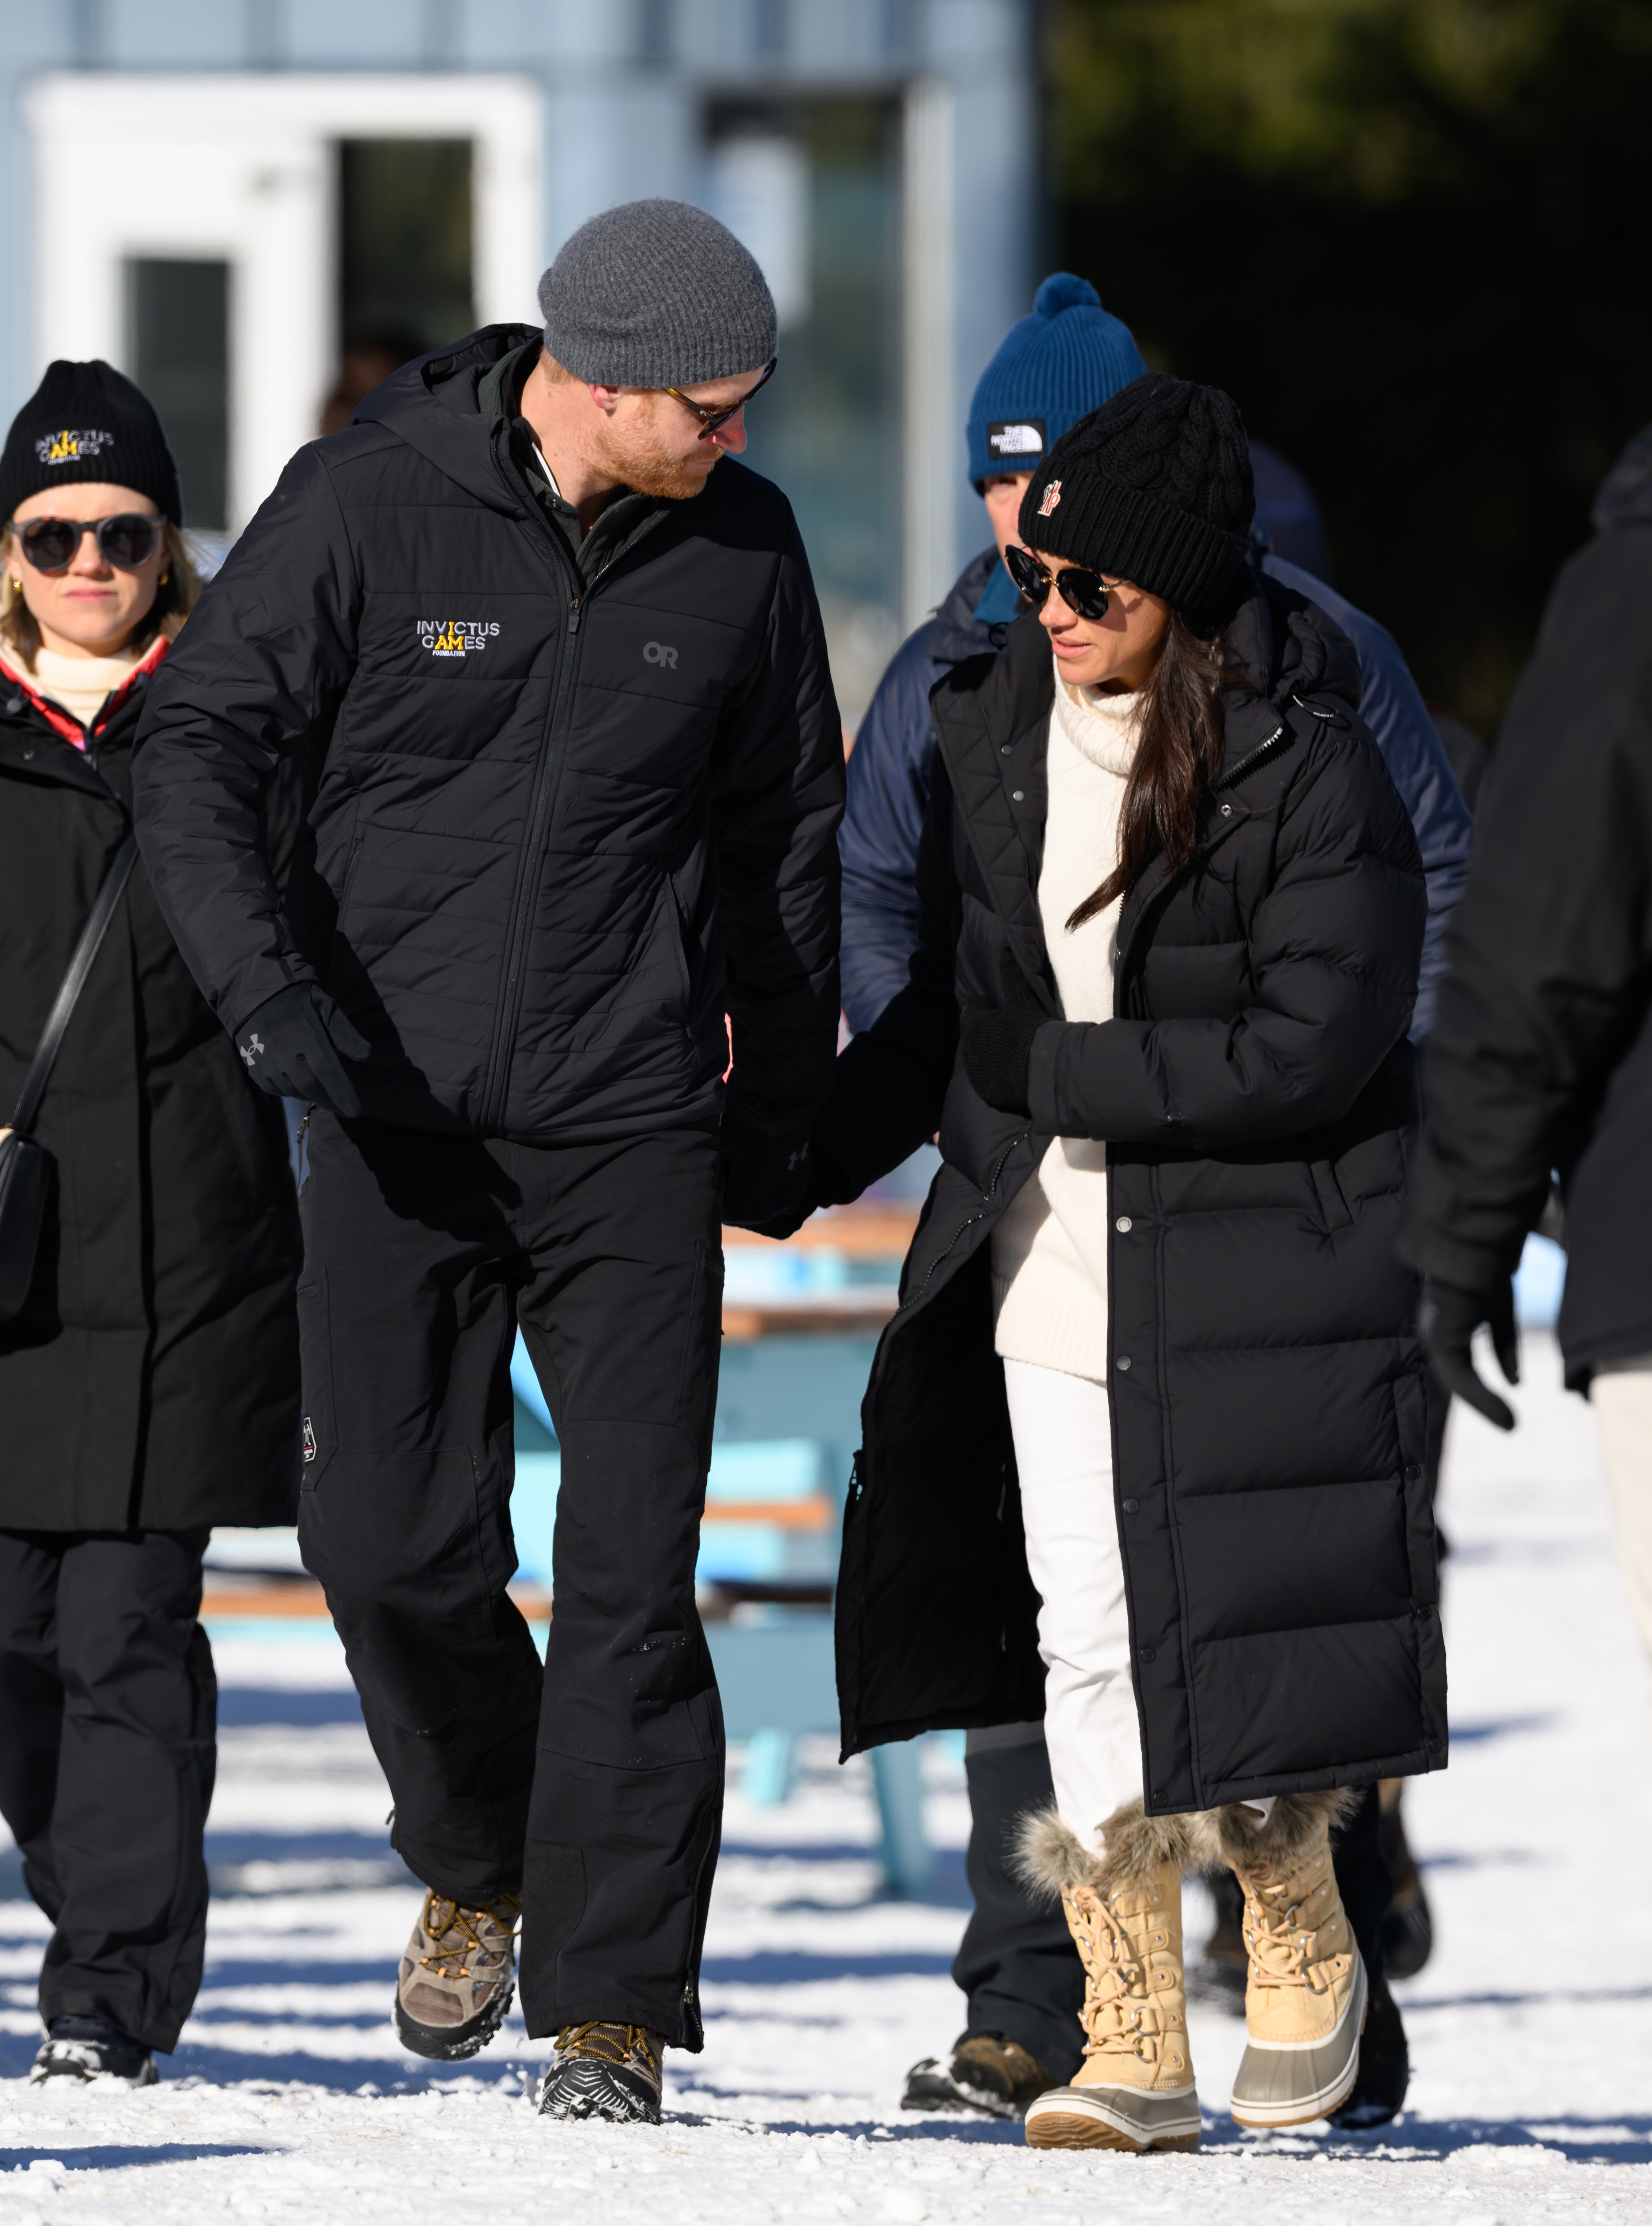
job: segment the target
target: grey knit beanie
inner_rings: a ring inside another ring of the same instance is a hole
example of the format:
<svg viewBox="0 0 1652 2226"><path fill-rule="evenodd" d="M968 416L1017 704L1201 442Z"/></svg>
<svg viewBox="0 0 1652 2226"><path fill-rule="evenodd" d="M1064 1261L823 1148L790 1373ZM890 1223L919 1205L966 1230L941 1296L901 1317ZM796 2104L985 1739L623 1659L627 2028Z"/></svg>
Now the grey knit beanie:
<svg viewBox="0 0 1652 2226"><path fill-rule="evenodd" d="M550 354L577 379L607 385L656 388L688 385L762 369L776 353L777 315L770 289L755 259L727 226L692 204L651 198L615 207L590 219L570 236L541 279L538 296Z"/></svg>

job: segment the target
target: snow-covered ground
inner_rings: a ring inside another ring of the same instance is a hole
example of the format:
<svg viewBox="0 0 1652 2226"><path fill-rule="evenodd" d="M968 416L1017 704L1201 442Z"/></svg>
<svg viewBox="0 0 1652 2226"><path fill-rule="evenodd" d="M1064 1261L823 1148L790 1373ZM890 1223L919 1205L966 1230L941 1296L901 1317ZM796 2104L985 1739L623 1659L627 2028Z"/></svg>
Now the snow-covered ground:
<svg viewBox="0 0 1652 2226"><path fill-rule="evenodd" d="M946 1968L963 1924L961 1774L946 1752L931 1748L931 1831L946 1852L937 1898L917 1905L880 1900L868 1778L813 1746L792 1802L759 1811L732 1797L707 1953L705 2054L668 2057L668 2120L658 2131L541 2124L530 2090L548 2051L513 2023L476 2064L444 2072L399 2051L388 2017L393 1967L418 1898L383 1841L387 1800L331 1643L233 1640L219 1647L226 1730L210 1848L218 1890L198 2011L159 2088L134 2096L35 2095L22 2081L35 2042L32 1982L45 1930L6 1862L0 1871L0 2223L299 2218L325 2226L476 2217L493 2226L573 2216L753 2226L769 2218L1077 2222L1150 2219L1493 2222L1652 2217L1652 1736L1647 1679L1613 1568L1591 1414L1560 1391L1552 1343L1529 1338L1522 1430L1509 1441L1458 1412L1445 1489L1454 1739L1451 1770L1414 1788L1407 1809L1435 1906L1439 1945L1430 1968L1401 1993L1414 2051L1412 2108L1378 2134L1241 2135L1223 2112L1242 2028L1196 2010L1191 2038L1207 2115L1198 2157L1032 2154L1017 2128L902 2115L895 2105L906 2064L947 2045L961 2020ZM1189 1890L1190 1937L1205 1922L1202 1899Z"/></svg>

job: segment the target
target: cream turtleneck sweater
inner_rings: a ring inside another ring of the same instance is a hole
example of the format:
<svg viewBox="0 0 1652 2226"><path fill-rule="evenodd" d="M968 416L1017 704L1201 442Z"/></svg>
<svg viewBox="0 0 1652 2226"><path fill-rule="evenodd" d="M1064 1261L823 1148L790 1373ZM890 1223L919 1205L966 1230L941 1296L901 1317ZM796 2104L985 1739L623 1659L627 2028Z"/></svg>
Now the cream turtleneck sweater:
<svg viewBox="0 0 1652 2226"><path fill-rule="evenodd" d="M1136 696L1074 689L1058 672L1047 746L1048 813L1037 894L1044 932L1064 1018L1071 1021L1102 1021L1114 1017L1114 973L1120 900L1071 932L1065 922L1117 862L1121 807L1136 745L1141 703ZM1065 1136L1052 1142L1035 1176L1026 1182L993 1231L991 1260L999 1354L1100 1382L1108 1367L1106 1143Z"/></svg>
<svg viewBox="0 0 1652 2226"><path fill-rule="evenodd" d="M84 727L88 727L110 694L123 685L139 660L138 654L124 652L111 657L84 658L62 656L42 646L37 648L29 675L41 694L60 705Z"/></svg>

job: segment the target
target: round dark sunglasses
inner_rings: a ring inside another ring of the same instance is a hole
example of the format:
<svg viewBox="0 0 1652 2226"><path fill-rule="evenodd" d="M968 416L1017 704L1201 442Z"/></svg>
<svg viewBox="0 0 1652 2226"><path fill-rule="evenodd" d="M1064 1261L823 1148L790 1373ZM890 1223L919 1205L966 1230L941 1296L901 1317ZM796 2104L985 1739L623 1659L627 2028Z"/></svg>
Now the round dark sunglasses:
<svg viewBox="0 0 1652 2226"><path fill-rule="evenodd" d="M673 386L665 388L663 391L681 402L700 419L702 436L709 436L739 413L774 374L778 356L771 359L750 391L733 404L713 407L698 404Z"/></svg>
<svg viewBox="0 0 1652 2226"><path fill-rule="evenodd" d="M1119 582L1108 583L1096 570L1071 565L1053 575L1020 546L1012 545L1005 550L1005 564L1020 592L1037 609L1041 609L1052 587L1075 616L1089 620L1100 620L1108 612L1109 594Z"/></svg>
<svg viewBox="0 0 1652 2226"><path fill-rule="evenodd" d="M83 536L91 532L104 559L114 568L130 570L139 569L153 556L162 538L164 519L135 513L123 513L92 521L45 517L32 518L19 527L14 525L24 556L35 569L48 573L63 570L74 560Z"/></svg>

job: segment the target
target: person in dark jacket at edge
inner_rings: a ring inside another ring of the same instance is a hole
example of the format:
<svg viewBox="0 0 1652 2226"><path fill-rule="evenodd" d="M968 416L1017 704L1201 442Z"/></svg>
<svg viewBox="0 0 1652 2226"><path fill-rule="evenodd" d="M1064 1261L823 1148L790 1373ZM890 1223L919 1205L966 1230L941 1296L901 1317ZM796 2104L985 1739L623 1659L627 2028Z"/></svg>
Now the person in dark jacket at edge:
<svg viewBox="0 0 1652 2226"><path fill-rule="evenodd" d="M1444 1765L1446 1722L1415 1287L1392 1249L1416 1098L1410 1027L1426 913L1423 871L1404 805L1357 712L1358 671L1346 639L1310 601L1248 565L1251 472L1237 409L1217 391L1147 373L1066 433L1031 477L1009 564L1037 612L1012 623L1002 654L968 660L936 690L937 760L919 865L920 939L906 988L845 1052L811 1145L810 1201L850 1199L938 1127L942 1159L867 1387L837 1597L838 1668L846 1752L935 1727L1045 1720L1056 1800L1021 1831L1022 1867L1062 1900L1085 1972L1083 2068L1026 2109L1032 2146L1194 2147L1200 2134L1179 1947L1183 1865L1230 1866L1246 1894L1248 2045L1230 2104L1242 2125L1302 2123L1339 2109L1354 2087L1369 1982L1332 1873L1329 1833L1363 1785Z"/></svg>
<svg viewBox="0 0 1652 2226"><path fill-rule="evenodd" d="M994 526L994 545L971 560L938 611L896 652L861 724L849 764L847 811L839 841L844 865L842 971L846 1014L852 1030L865 1031L904 985L917 938L916 863L936 749L929 691L958 664L1000 648L1021 603L1001 557L1018 540L1017 515L1035 461L1075 422L1146 369L1128 327L1105 311L1087 280L1058 272L1039 287L1032 313L1011 330L975 390L967 429L969 473ZM1060 1913L1028 1894L1012 1864L1014 1819L1050 1797L1049 1765L1040 1720L971 1732L964 1763L973 1819L967 1864L975 1905L953 1971L968 2000L968 2020L949 2058L922 2058L907 2074L904 2107L1018 2116L1039 2092L1068 2077L1079 2060L1072 2017L1083 1989L1083 1972ZM1391 635L1325 584L1328 557L1312 493L1286 461L1255 441L1249 447L1257 496L1253 532L1266 572L1327 611L1353 642L1360 665L1361 710L1408 809L1424 861L1430 907L1414 1037L1426 1025L1445 925L1466 875L1472 830L1417 688ZM1382 2123L1402 2105L1409 2072L1403 2026L1384 1975L1385 1947L1401 1924L1414 1928L1426 1917L1419 1881L1403 1915L1391 1911L1388 1867L1374 1843L1381 1833L1408 1886L1415 1878L1390 1784L1384 1815L1373 1791L1336 1838L1338 1879L1373 1983L1359 2081L1340 2115L1344 2125ZM1236 1892L1223 1877L1215 1881L1219 1921L1193 1981L1207 2000L1239 2008L1246 1965Z"/></svg>
<svg viewBox="0 0 1652 2226"><path fill-rule="evenodd" d="M1483 1323L1507 1380L1519 1381L1513 1282L1527 1234L1538 1222L1558 1172L1568 1265L1557 1331L1568 1386L1589 1396L1598 1417L1621 1569L1642 1639L1652 1655L1652 1170L1646 1143L1652 1129L1652 425L1636 436L1602 484L1593 507L1594 537L1562 568L1543 616L1534 654L1513 696L1483 789L1474 868L1446 942L1449 965L1426 1055L1426 1116L1401 1250L1426 1278L1423 1324L1435 1371L1453 1392L1503 1429L1515 1426L1510 1407L1477 1374L1471 1340Z"/></svg>
<svg viewBox="0 0 1652 2226"><path fill-rule="evenodd" d="M755 1228L789 1211L806 1182L806 1135L834 1071L842 747L817 604L795 521L779 491L740 466L745 406L774 367L775 308L757 264L722 225L685 204L654 200L610 209L572 235L540 283L544 328L491 327L403 368L359 407L353 426L300 452L213 582L147 715L139 828L168 918L256 1080L310 1101L304 1186L302 1555L324 1586L395 1800L394 1845L429 1890L402 1965L394 2007L403 2044L429 2057L468 2057L495 2034L511 1996L518 1911L528 2030L557 2038L539 2102L546 2115L658 2121L664 2047L702 2048L698 1963L721 1824L724 1734L693 1583L718 1374L721 1218ZM563 1454L546 1665L512 1602L511 1351L520 1323ZM257 839L259 785L288 756L308 767L313 860L278 905Z"/></svg>
<svg viewBox="0 0 1652 2226"><path fill-rule="evenodd" d="M299 1474L298 1221L282 1107L255 1089L177 951L140 861L131 868L60 1043L32 1131L55 1171L26 1298L0 1334L0 1808L21 1848L27 1888L52 1923L38 1995L47 2035L30 2076L35 2082L151 2083L155 2051L173 2051L201 1980L208 1897L203 1835L214 1777L216 1693L210 1646L198 1619L210 1527L291 1523ZM0 512L7 522L0 637L0 1118L10 1118L76 944L128 837L140 712L199 589L182 539L178 475L155 411L136 387L105 364L55 362L12 424L0 461Z"/></svg>

